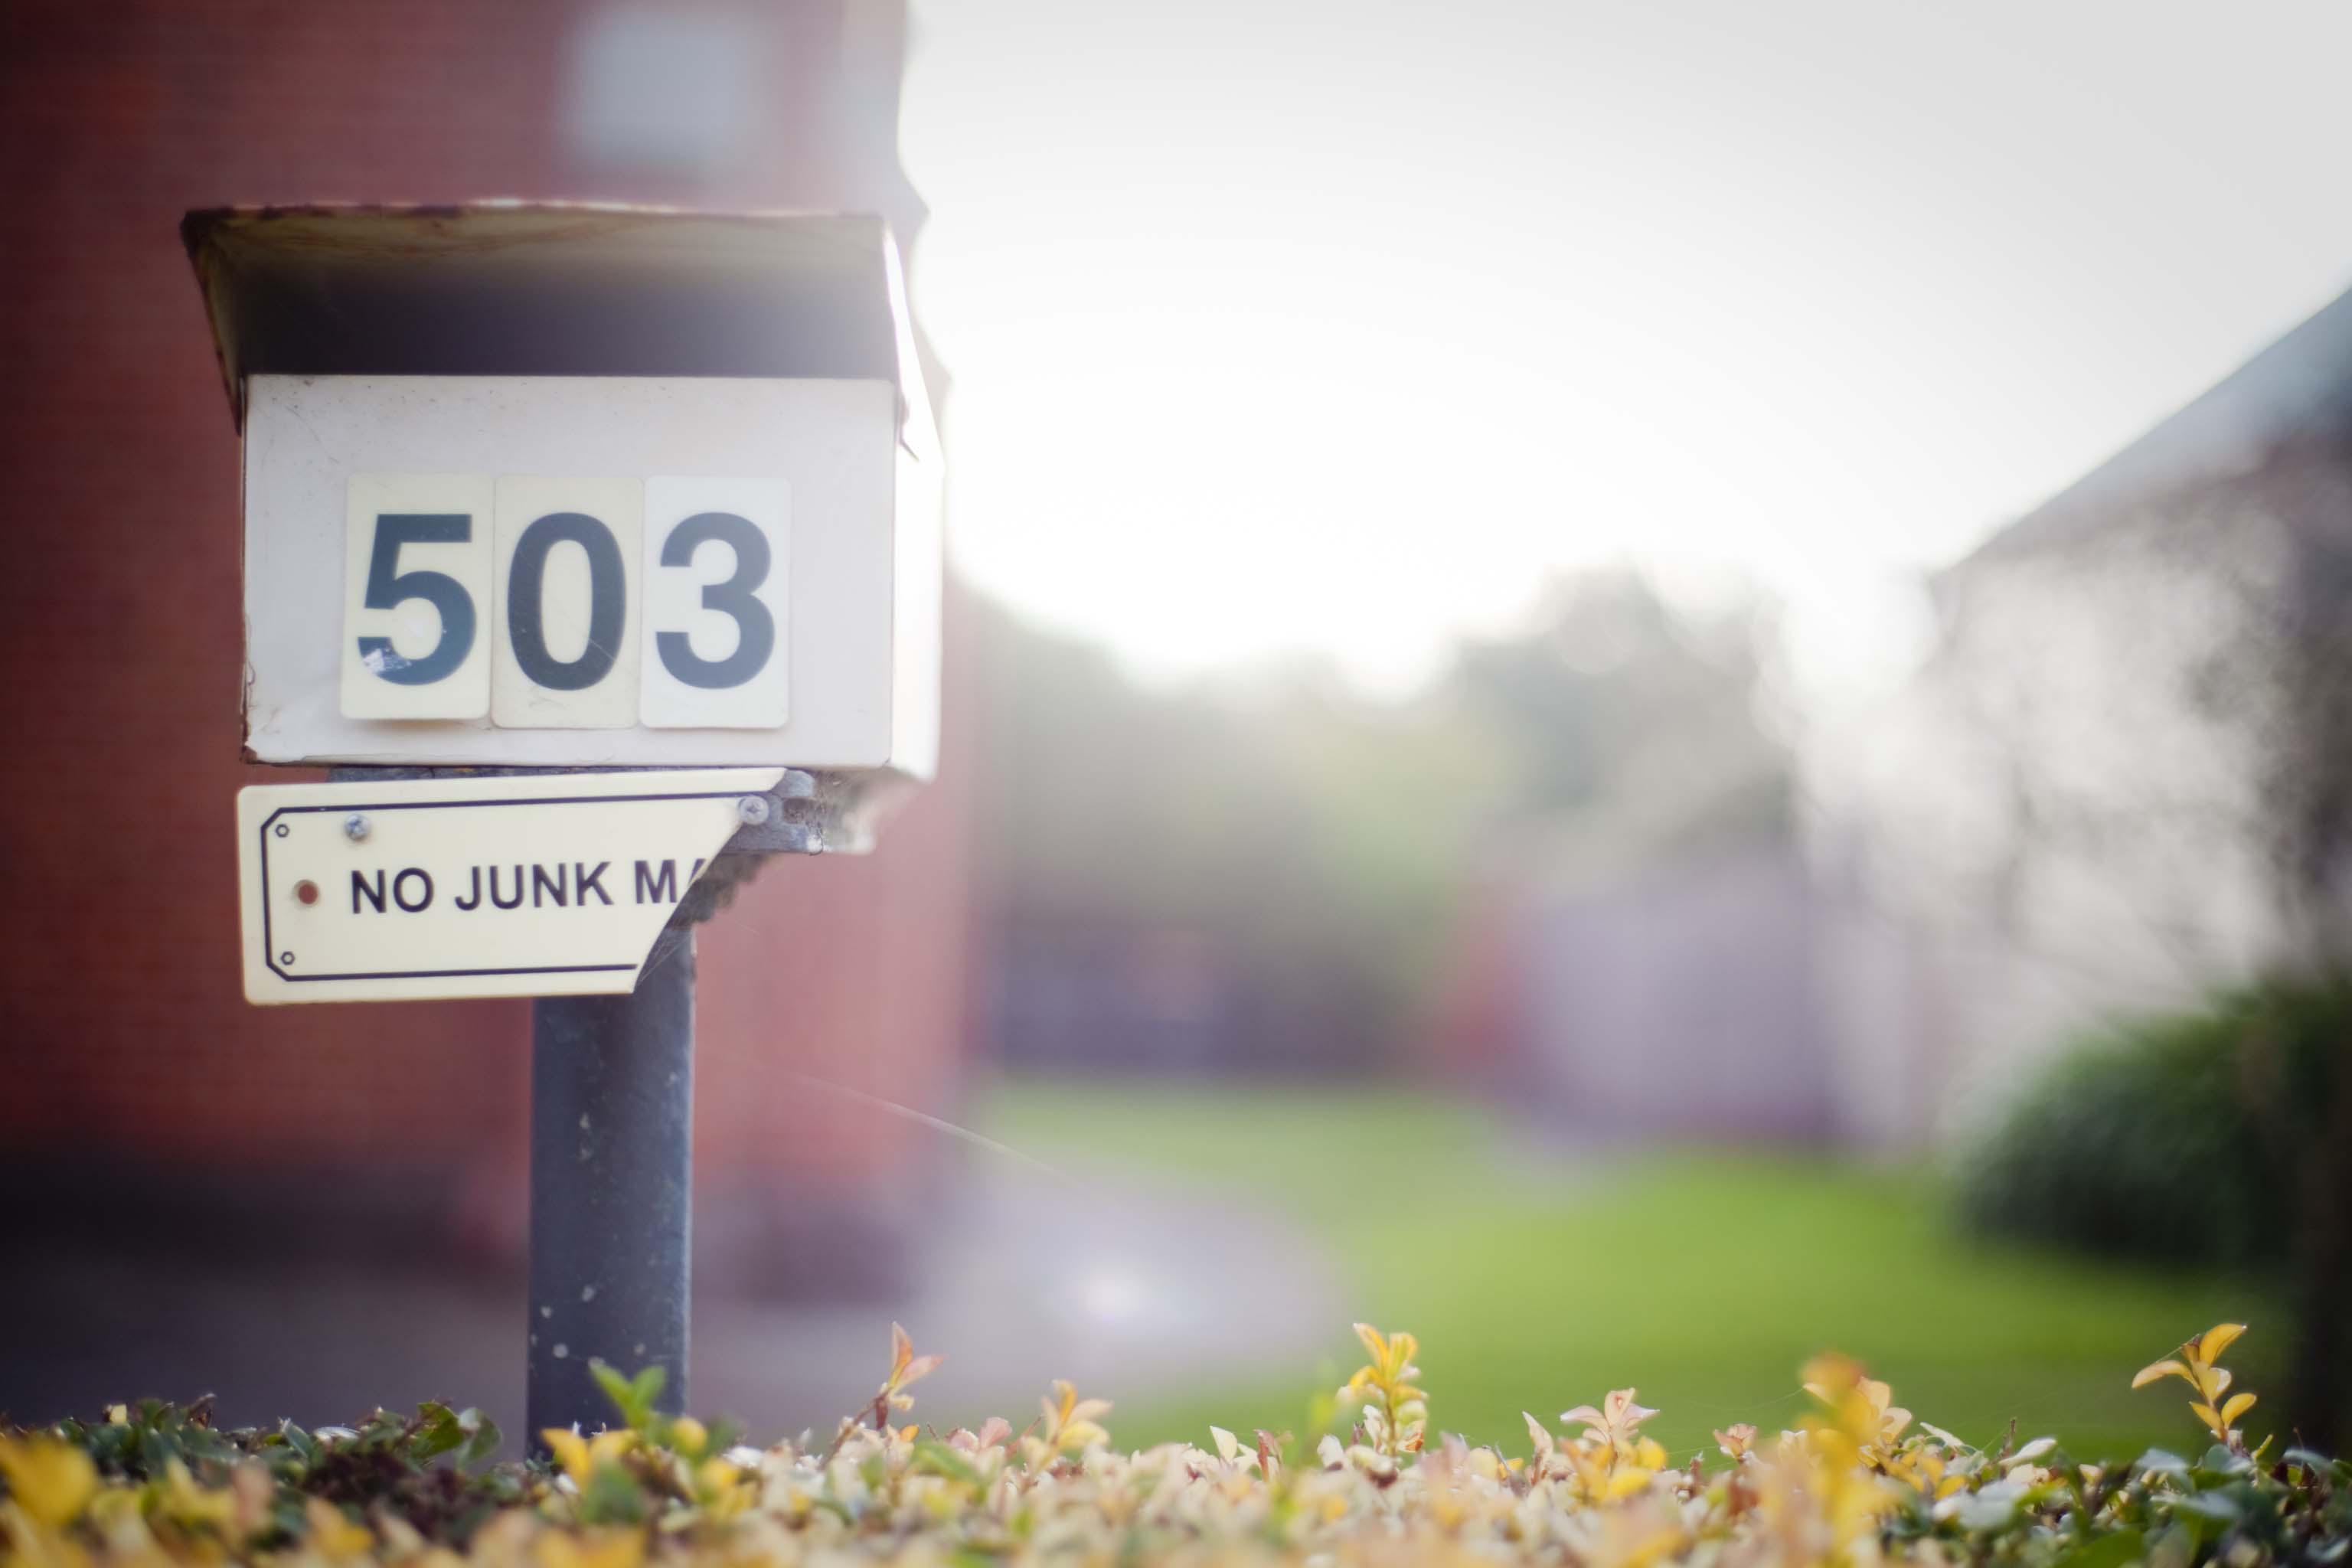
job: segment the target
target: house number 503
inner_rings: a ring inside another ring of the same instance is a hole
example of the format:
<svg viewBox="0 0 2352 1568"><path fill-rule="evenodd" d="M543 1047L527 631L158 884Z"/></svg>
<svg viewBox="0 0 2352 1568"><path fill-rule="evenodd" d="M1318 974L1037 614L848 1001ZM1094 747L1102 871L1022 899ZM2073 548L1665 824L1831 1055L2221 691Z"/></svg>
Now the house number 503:
<svg viewBox="0 0 2352 1568"><path fill-rule="evenodd" d="M786 721L789 491L782 480L682 478L618 479L361 474L348 483L346 589L341 707L347 717L389 720L483 720L509 728L776 728Z"/></svg>

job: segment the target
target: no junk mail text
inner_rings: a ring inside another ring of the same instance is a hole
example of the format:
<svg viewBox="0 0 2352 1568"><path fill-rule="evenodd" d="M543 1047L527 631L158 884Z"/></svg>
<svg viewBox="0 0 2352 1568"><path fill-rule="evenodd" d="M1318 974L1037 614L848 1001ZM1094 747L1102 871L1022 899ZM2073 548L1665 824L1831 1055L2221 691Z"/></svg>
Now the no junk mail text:
<svg viewBox="0 0 2352 1568"><path fill-rule="evenodd" d="M467 890L449 901L459 911L509 910L524 908L587 907L592 897L608 908L616 902L604 883L613 863L602 860L592 868L579 861L548 864L472 865L455 877L439 881L424 867L351 872L351 913L421 912L433 906L438 890L462 879ZM630 900L636 904L677 902L681 886L691 885L707 862L698 857L681 879L677 860L634 860Z"/></svg>

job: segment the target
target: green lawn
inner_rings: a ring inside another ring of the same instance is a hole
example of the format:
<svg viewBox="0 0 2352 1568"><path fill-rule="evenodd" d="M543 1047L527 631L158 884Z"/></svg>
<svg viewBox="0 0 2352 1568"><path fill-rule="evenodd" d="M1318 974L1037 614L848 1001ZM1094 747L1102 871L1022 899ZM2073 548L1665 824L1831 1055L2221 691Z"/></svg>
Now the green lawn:
<svg viewBox="0 0 2352 1568"><path fill-rule="evenodd" d="M982 1130L1027 1155L1082 1169L1150 1171L1286 1207L1320 1238L1348 1279L1351 1315L1418 1334L1434 1426L1521 1448L1521 1409L1547 1417L1628 1384L1662 1414L1649 1427L1679 1459L1708 1442L1708 1430L1745 1419L1768 1433L1794 1424L1806 1405L1796 1370L1810 1354L1832 1346L1861 1357L1918 1415L1976 1442L1994 1439L2013 1416L2024 1436L2056 1432L2078 1456L2135 1454L2152 1443L2194 1447L2198 1430L2171 1392L2128 1390L2130 1373L2189 1334L2228 1316L2250 1322L2240 1384L2261 1391L2287 1331L2269 1283L2104 1267L1956 1235L1929 1172L1825 1158L1714 1152L1538 1156L1490 1111L1407 1092L1186 1089L1112 1082L1007 1085L982 1103ZM1121 1404L1112 1427L1123 1445L1202 1435L1206 1426L1299 1427L1312 1394L1343 1379L1355 1346L1344 1321L1332 1324L1329 1361L1286 1384L1242 1382L1171 1403ZM1249 1310L1247 1281L1234 1281L1232 1310Z"/></svg>

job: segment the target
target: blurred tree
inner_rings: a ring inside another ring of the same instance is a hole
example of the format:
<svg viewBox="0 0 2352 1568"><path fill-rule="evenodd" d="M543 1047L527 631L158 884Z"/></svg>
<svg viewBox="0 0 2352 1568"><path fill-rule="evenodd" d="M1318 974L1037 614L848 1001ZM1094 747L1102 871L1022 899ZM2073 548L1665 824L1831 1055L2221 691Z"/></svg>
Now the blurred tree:
<svg viewBox="0 0 2352 1568"><path fill-rule="evenodd" d="M1500 790L1513 810L1538 820L1635 812L1655 818L1649 837L1678 842L1722 832L1776 832L1785 828L1790 796L1787 739L1767 724L1775 629L1762 605L1744 597L1711 617L1675 610L1636 572L1614 568L1556 579L1546 590L1528 627L1509 637L1465 644L1441 691L1487 732L1510 770Z"/></svg>
<svg viewBox="0 0 2352 1568"><path fill-rule="evenodd" d="M1560 581L1521 632L1467 645L1429 689L1406 700L1379 701L1353 692L1330 668L1307 662L1166 691L1137 687L1100 648L1032 627L992 607L984 634L985 773L980 787L984 885L995 907L988 926L1087 931L1136 924L1195 931L1214 942L1239 994L1228 1060L1260 1066L1377 1065L1392 1058L1424 1024L1452 912L1467 872L1493 835L1640 806L1706 824L1782 824L1787 795L1785 751L1756 719L1769 626L1749 608L1706 622L1677 615L1637 575L1613 571Z"/></svg>

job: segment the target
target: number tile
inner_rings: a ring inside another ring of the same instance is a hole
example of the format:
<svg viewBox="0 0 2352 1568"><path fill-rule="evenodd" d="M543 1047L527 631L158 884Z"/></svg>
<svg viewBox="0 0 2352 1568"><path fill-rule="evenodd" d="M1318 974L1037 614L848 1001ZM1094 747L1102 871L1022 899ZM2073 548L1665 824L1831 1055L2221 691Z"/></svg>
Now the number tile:
<svg viewBox="0 0 2352 1568"><path fill-rule="evenodd" d="M640 479L503 477L497 480L493 610L495 646L490 681L492 721L500 728L620 729L635 725L638 716L644 481Z"/></svg>
<svg viewBox="0 0 2352 1568"><path fill-rule="evenodd" d="M369 720L480 720L489 710L492 482L488 476L358 473L346 484L345 580L339 705L343 716Z"/></svg>

